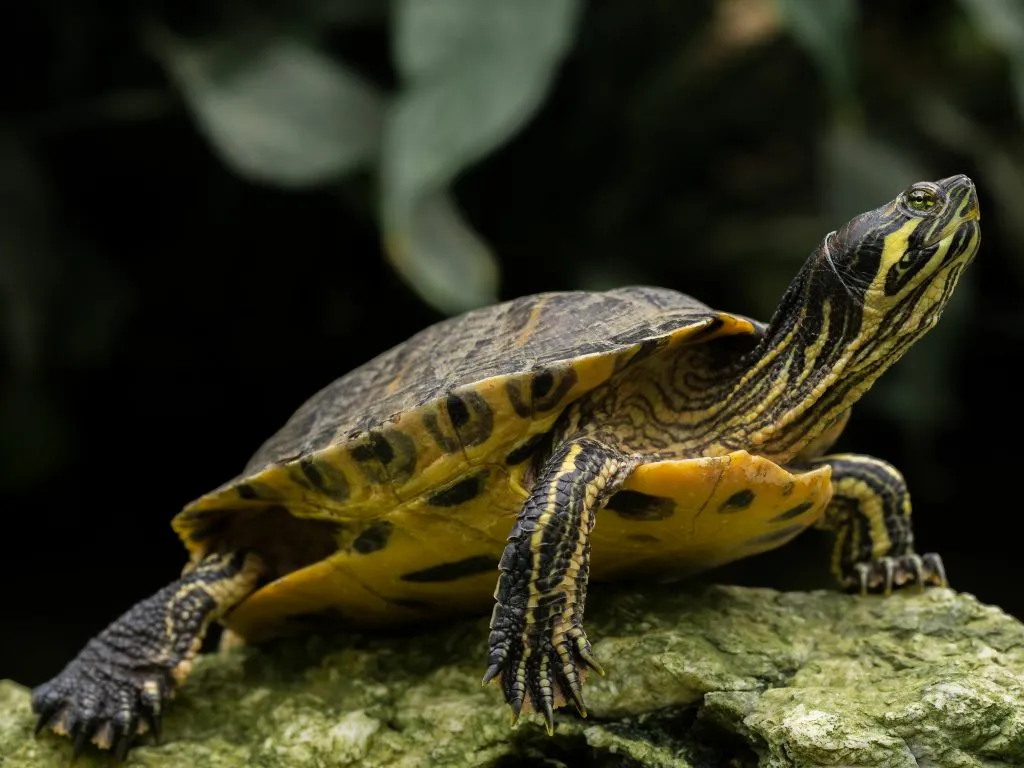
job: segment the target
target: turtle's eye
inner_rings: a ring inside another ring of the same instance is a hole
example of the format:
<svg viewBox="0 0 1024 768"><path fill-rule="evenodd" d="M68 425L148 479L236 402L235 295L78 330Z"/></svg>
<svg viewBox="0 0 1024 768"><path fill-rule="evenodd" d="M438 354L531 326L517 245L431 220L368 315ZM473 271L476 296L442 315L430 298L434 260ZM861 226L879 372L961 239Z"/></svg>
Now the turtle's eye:
<svg viewBox="0 0 1024 768"><path fill-rule="evenodd" d="M904 200L907 207L913 211L922 213L934 211L939 206L940 200L938 195L934 189L926 186L913 186L906 191L904 195Z"/></svg>

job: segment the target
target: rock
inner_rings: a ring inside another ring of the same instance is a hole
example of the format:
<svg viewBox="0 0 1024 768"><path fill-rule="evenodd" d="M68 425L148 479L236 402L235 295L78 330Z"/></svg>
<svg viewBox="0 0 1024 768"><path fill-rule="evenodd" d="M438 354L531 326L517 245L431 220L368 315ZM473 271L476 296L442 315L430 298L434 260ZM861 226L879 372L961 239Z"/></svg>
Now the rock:
<svg viewBox="0 0 1024 768"><path fill-rule="evenodd" d="M162 746L137 746L126 763L137 766L460 766L783 766L998 766L1024 763L1024 626L998 609L943 588L920 594L861 598L827 591L782 593L763 589L712 587L694 593L666 587L639 593L594 586L591 591L587 630L609 676L587 681L588 720L561 709L553 739L530 714L513 731L496 687L480 688L487 619L463 622L441 630L384 637L301 637L203 657L167 714ZM28 690L11 682L0 683L0 767L65 765L70 753L70 742L50 735L33 740ZM78 760L79 768L112 764L93 750Z"/></svg>

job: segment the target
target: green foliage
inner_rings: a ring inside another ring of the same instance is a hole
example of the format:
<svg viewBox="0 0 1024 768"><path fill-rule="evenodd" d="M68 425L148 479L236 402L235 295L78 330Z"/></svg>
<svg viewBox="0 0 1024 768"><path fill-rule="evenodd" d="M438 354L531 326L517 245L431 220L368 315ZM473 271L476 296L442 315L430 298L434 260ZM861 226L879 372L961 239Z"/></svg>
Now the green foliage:
<svg viewBox="0 0 1024 768"><path fill-rule="evenodd" d="M302 41L288 35L255 41L227 39L189 44L166 33L153 32L152 49L165 66L195 118L196 125L231 170L254 181L290 187L324 184L375 162L378 155L385 100L378 90L358 75Z"/></svg>
<svg viewBox="0 0 1024 768"><path fill-rule="evenodd" d="M31 106L7 114L0 125L5 204L0 211L0 342L14 374L0 384L0 440L18 477L33 475L27 465L60 455L60 422L36 378L48 362L96 362L108 355L134 301L126 270L90 247L83 222L67 222L48 177L46 141L91 129L116 137L189 114L174 141L201 138L223 168L238 178L297 197L319 191L348 214L368 215L380 249L336 256L353 264L382 257L431 310L447 315L527 291L656 282L686 290L720 306L765 317L802 259L826 231L915 181L975 167L983 194L987 255L999 247L990 230L1012 245L1024 239L1017 203L1024 195L1024 6L1016 0L948 0L919 7L847 0L710 0L706 3L583 3L576 0L331 0L249 3L216 1L185 25L168 10L116 24L83 6L71 36L55 35L53 67L33 80ZM943 323L910 353L915 362L890 373L866 405L925 434L958 406L947 382L978 312L976 276L969 271ZM360 312L332 293L331 309L313 308L311 322L338 328ZM79 75L74 62L84 49L95 63L108 54L117 63ZM1024 284L1024 260L1007 244L1010 277ZM299 263L317 258L300 249L288 256ZM153 76L129 76L155 63Z"/></svg>
<svg viewBox="0 0 1024 768"><path fill-rule="evenodd" d="M410 0L396 0L392 30L396 61L404 86L392 102L386 122L381 157L381 215L387 251L399 272L433 305L445 311L461 311L497 300L498 267L488 247L464 222L446 188L461 170L506 142L537 110L572 39L578 10L576 0Z"/></svg>
<svg viewBox="0 0 1024 768"><path fill-rule="evenodd" d="M450 314L497 300L501 268L490 244L468 224L451 188L462 173L503 146L532 119L547 97L554 77L573 48L582 13L577 0L416 0L395 0L375 5L358 0L335 0L331 3L299 5L291 22L271 34L265 25L238 24L212 39L182 40L162 31L151 35L151 49L164 65L203 133L228 167L246 178L287 188L329 184L366 169L374 176L377 195L375 207L385 253L396 270L430 305ZM742 7L738 14L774 14L766 39L781 30L814 62L832 106L832 118L820 141L822 192L829 220L840 219L889 195L909 180L927 175L909 147L895 145L862 124L858 42L861 7L852 0L769 0L725 3ZM975 35L1006 57L1024 115L1024 7L1012 0L960 0ZM391 90L372 83L317 41L332 28L369 23L386 23L398 82Z"/></svg>
<svg viewBox="0 0 1024 768"><path fill-rule="evenodd" d="M397 0L390 4L390 33L400 85L390 93L375 87L351 69L291 32L272 35L243 28L218 39L194 43L178 40L161 30L152 34L152 47L176 84L202 132L228 166L247 179L289 187L323 185L368 167L379 178L379 219L387 254L397 271L435 308L454 313L498 300L498 266L488 245L467 225L448 189L454 178L468 166L505 143L537 110L572 39L578 16L577 0L521 0L513 5L499 0Z"/></svg>

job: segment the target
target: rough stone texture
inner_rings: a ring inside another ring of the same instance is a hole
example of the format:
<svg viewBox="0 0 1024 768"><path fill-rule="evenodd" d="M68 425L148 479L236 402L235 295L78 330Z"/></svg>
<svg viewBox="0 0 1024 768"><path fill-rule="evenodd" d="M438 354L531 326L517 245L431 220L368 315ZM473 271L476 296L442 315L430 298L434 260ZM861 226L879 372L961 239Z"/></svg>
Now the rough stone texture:
<svg viewBox="0 0 1024 768"><path fill-rule="evenodd" d="M140 766L499 766L831 766L999 766L1024 764L1024 625L967 595L945 590L887 598L720 587L691 592L666 588L638 593L591 589L588 631L609 675L587 681L588 721L560 711L555 738L547 737L533 714L512 731L496 687L480 688L487 620L469 621L441 630L391 637L295 638L203 658L166 717L164 745L136 747L126 764ZM66 739L32 739L27 690L7 681L0 684L0 766L65 766L71 752ZM81 768L112 764L90 752L77 761Z"/></svg>

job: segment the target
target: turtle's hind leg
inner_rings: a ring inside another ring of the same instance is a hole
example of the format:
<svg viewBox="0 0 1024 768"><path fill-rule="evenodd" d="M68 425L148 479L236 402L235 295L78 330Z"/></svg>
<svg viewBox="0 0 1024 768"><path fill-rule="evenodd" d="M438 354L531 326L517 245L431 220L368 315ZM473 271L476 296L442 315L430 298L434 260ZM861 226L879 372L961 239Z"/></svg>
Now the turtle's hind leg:
<svg viewBox="0 0 1024 768"><path fill-rule="evenodd" d="M833 531L836 536L832 560L832 571L844 588L888 594L895 588L911 585L923 588L927 585L946 586L947 582L941 557L936 553L916 554L914 547L910 496L901 473L888 463L872 457L855 454L835 454L811 460L808 465L829 464L832 468L833 497L819 526Z"/></svg>
<svg viewBox="0 0 1024 768"><path fill-rule="evenodd" d="M263 566L254 554L230 553L207 556L176 581L138 603L91 640L60 674L32 691L32 708L39 716L36 733L49 726L56 732L73 738L75 756L91 741L102 749L114 749L119 760L124 758L134 736L151 729L158 737L165 702L189 672L209 624L225 614L255 588Z"/></svg>

